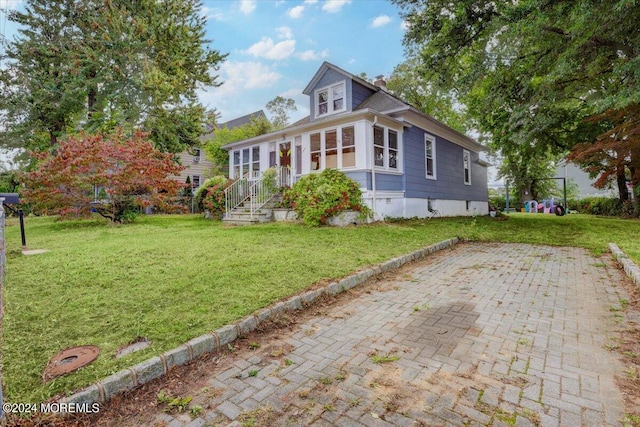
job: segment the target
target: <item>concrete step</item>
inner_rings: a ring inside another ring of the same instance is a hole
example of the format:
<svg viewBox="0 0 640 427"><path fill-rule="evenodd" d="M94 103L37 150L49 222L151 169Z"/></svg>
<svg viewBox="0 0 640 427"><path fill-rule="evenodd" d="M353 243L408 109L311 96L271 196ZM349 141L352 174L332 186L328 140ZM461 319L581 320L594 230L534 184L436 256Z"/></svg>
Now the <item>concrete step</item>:
<svg viewBox="0 0 640 427"><path fill-rule="evenodd" d="M249 219L239 219L227 218L223 218L223 222L226 224L242 226L247 225L254 225L260 223L258 220L254 218L253 220Z"/></svg>
<svg viewBox="0 0 640 427"><path fill-rule="evenodd" d="M272 221L272 216L271 212L255 212L252 217L251 212L245 212L236 210L231 212L222 219L226 223L234 223L238 225L244 225L260 223L264 223Z"/></svg>

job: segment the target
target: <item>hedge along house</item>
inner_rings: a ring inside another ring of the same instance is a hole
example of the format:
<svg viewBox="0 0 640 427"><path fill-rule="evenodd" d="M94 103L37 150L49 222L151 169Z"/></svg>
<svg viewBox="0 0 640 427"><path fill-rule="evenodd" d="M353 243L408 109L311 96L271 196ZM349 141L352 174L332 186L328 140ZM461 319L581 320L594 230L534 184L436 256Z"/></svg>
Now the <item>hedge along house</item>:
<svg viewBox="0 0 640 427"><path fill-rule="evenodd" d="M310 98L310 115L281 130L225 145L230 157L230 178L258 182L263 172L270 167L278 167L282 184L289 185L304 175L332 168L340 170L360 184L364 201L373 210L375 219L390 217L427 217L435 209L443 216L480 215L488 214L487 165L479 156L484 147L468 137L441 123L388 93L381 79L372 84L325 61L302 93Z"/></svg>

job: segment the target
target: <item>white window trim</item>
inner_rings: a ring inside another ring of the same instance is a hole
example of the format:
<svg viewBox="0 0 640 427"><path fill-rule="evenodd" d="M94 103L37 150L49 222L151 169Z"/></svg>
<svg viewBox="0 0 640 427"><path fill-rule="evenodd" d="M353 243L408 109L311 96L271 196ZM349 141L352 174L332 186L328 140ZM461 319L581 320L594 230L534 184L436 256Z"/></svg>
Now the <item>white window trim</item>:
<svg viewBox="0 0 640 427"><path fill-rule="evenodd" d="M379 124L377 124L373 127L383 128L383 166L375 165L375 130L372 130L371 137L372 137L371 148L374 152L373 159L373 166L376 170L401 174L403 169L402 156L402 132L396 129ZM389 166L389 131L392 131L396 133L397 141L397 146L396 167L394 168Z"/></svg>
<svg viewBox="0 0 640 427"><path fill-rule="evenodd" d="M240 179L243 175L243 166L248 164L248 179L254 179L259 177L261 171L260 150L260 145L252 145L252 146L240 148L230 151L230 160L229 171L231 179ZM259 159L256 161L253 160L253 150L258 150ZM258 165L258 171L253 175L252 172L254 163ZM236 166L234 157L236 152L239 154L239 162ZM243 151L247 149L249 150L248 157L247 159L244 158ZM237 165L239 168L239 173L235 170Z"/></svg>
<svg viewBox="0 0 640 427"><path fill-rule="evenodd" d="M425 157L425 177L428 179L436 180L437 178L436 144L436 139L433 135L425 134L425 154L424 159ZM432 150L433 170L433 174L431 175L428 174L427 165L427 142L431 142Z"/></svg>
<svg viewBox="0 0 640 427"><path fill-rule="evenodd" d="M342 171L351 171L357 169L357 155L358 151L357 136L358 129L355 123L342 124L344 125L329 128L321 129L317 131L309 132L308 135L309 145L310 143L311 134L320 134L320 148L319 152L320 156L319 169L313 170L310 162L310 173L319 173L326 169L327 154L326 139L326 133L334 131L336 132L337 143L336 148L337 162L336 169ZM352 127L354 131L354 143L353 148L355 149L354 153L356 157L356 164L353 166L343 166L343 156L342 133L342 129ZM308 158L311 163L311 150L309 150Z"/></svg>
<svg viewBox="0 0 640 427"><path fill-rule="evenodd" d="M346 82L342 80L342 82L319 88L314 91L314 102L315 118L323 117L334 114L346 111L346 106L347 102L346 95ZM333 110L333 89L340 86L342 86L343 99L342 108L337 110ZM319 112L319 94L326 90L328 95L327 104L327 113L321 114Z"/></svg>
<svg viewBox="0 0 640 427"><path fill-rule="evenodd" d="M201 149L197 148L194 150L193 162L196 163L200 163L201 159Z"/></svg>
<svg viewBox="0 0 640 427"><path fill-rule="evenodd" d="M463 150L463 176L464 184L467 185L471 185L471 159L470 152L467 150ZM465 175L465 171L467 167L465 167L465 158L467 158L468 173L468 180L467 180Z"/></svg>

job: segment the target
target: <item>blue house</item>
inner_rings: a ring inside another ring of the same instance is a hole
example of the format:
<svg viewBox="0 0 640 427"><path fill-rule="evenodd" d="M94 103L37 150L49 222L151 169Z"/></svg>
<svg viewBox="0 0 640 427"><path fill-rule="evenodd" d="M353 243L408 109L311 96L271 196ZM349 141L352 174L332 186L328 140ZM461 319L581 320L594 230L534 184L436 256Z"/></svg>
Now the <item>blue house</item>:
<svg viewBox="0 0 640 427"><path fill-rule="evenodd" d="M360 184L364 202L373 210L375 219L390 217L427 217L434 208L443 216L488 215L487 164L478 155L485 148L472 139L425 114L387 92L383 81L379 80L372 84L325 61L302 92L309 97L310 115L284 129L249 139L225 145L230 157L230 179L258 180L266 169L276 166L281 172L281 182L287 186L306 174L316 173L330 167L340 170Z"/></svg>

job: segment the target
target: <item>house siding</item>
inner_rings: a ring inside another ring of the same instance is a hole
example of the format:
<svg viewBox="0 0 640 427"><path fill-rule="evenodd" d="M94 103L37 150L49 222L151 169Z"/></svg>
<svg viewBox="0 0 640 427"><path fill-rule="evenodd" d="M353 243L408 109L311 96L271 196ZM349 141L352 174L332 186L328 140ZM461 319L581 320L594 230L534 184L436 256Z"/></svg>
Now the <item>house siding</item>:
<svg viewBox="0 0 640 427"><path fill-rule="evenodd" d="M194 162L194 156L186 151L179 153L179 157L181 164L185 167L176 178L181 182L185 182L188 175L191 177L198 174L201 178L201 182L212 176L213 168L213 163L206 159L204 150L201 150L200 162Z"/></svg>
<svg viewBox="0 0 640 427"><path fill-rule="evenodd" d="M487 184L487 168L479 163L479 153L470 151L471 161L471 185L466 185L464 181L463 158L463 148L440 137L436 136L436 179L427 179L425 169L425 156L424 139L425 131L418 128L410 128L404 132L404 149L406 190L406 198L425 198L455 200L488 201Z"/></svg>
<svg viewBox="0 0 640 427"><path fill-rule="evenodd" d="M375 176L376 180L376 191L403 191L404 187L404 180L402 175L392 175L381 172L376 172ZM371 172L367 171L360 171L352 172L344 171L348 177L359 183L361 188L367 190L372 190L372 183Z"/></svg>
<svg viewBox="0 0 640 427"><path fill-rule="evenodd" d="M351 110L356 109L363 101L369 97L374 94L374 91L356 82L352 81L352 88L350 97L352 100L350 107Z"/></svg>

